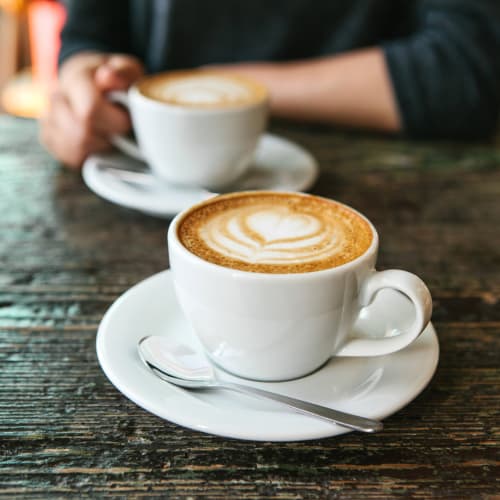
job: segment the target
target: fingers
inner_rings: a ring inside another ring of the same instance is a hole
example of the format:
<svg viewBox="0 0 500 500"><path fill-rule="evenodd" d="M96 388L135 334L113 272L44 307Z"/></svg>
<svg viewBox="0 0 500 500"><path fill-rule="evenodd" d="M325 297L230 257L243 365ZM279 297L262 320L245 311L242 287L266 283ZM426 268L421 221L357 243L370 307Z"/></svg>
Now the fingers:
<svg viewBox="0 0 500 500"><path fill-rule="evenodd" d="M85 67L69 75L63 82L63 86L71 107L79 119L85 122L87 126L94 127L97 131L108 135L127 132L130 128L130 121L127 113L119 106L108 101L105 94L112 90L122 90L128 88L143 72L142 66L137 59L129 56L115 55L104 59L96 67Z"/></svg>
<svg viewBox="0 0 500 500"><path fill-rule="evenodd" d="M92 71L87 70L75 75L63 82L62 89L67 101L75 116L82 126L103 136L109 136L113 134L124 133L130 129L130 120L127 112L118 105L110 103L106 98L104 93L96 84L94 80L94 73L98 70Z"/></svg>
<svg viewBox="0 0 500 500"><path fill-rule="evenodd" d="M125 90L140 77L144 74L144 69L140 61L133 57L121 55L115 55L109 57L106 62L98 67L95 73L95 81L98 88L102 91L106 92L112 90Z"/></svg>
<svg viewBox="0 0 500 500"><path fill-rule="evenodd" d="M58 90L51 95L49 106L50 111L40 118L40 140L47 150L66 165L73 168L80 167L88 155L106 150L111 147L107 138L95 133L86 123L78 119L71 107L65 95Z"/></svg>
<svg viewBox="0 0 500 500"><path fill-rule="evenodd" d="M138 59L130 56L120 55L113 55L108 58L106 62L100 65L95 71L94 80L96 86L102 95L112 90L125 90L142 75L144 74L144 70L143 66ZM99 104L94 122L99 131L117 134L126 132L130 129L131 125L128 113L119 106L111 103L104 98Z"/></svg>
<svg viewBox="0 0 500 500"><path fill-rule="evenodd" d="M57 158L69 166L76 167L80 166L88 155L109 148L109 139L112 135L126 133L131 127L130 119L127 111L106 99L106 92L117 89L125 89L143 73L143 68L140 62L134 57L122 55L109 55L90 53L81 54L75 56L66 62L61 70L59 87L50 98L47 112L41 120L40 139L47 149Z"/></svg>
<svg viewBox="0 0 500 500"><path fill-rule="evenodd" d="M97 133L103 136L110 137L111 135L127 133L131 128L131 121L128 112L118 105L110 103L105 99L103 99L98 107L94 109L88 118L90 127Z"/></svg>

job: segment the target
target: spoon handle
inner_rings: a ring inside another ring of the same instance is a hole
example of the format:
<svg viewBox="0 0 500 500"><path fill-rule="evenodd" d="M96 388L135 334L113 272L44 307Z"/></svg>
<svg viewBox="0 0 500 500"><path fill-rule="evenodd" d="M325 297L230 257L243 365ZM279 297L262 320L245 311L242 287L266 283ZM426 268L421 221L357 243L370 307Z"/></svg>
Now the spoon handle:
<svg viewBox="0 0 500 500"><path fill-rule="evenodd" d="M382 430L383 424L378 421L343 412L315 404L257 388L233 383L225 383L218 384L218 387L260 397L278 402L288 406L296 410L301 413L318 417L335 423L344 427L359 431L372 433Z"/></svg>

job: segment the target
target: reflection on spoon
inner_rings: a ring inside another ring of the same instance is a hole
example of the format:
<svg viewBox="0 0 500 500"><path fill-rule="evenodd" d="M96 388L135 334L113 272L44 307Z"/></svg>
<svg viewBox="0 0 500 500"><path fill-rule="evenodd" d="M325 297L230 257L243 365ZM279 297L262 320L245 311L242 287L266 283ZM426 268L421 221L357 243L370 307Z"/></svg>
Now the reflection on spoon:
<svg viewBox="0 0 500 500"><path fill-rule="evenodd" d="M275 401L292 408L298 412L328 420L344 427L365 432L378 432L384 427L381 422L350 414L304 401L245 385L221 381L217 380L213 369L203 356L186 344L173 342L161 336L148 336L141 339L138 344L138 350L142 361L161 379L175 385L188 389L226 389Z"/></svg>

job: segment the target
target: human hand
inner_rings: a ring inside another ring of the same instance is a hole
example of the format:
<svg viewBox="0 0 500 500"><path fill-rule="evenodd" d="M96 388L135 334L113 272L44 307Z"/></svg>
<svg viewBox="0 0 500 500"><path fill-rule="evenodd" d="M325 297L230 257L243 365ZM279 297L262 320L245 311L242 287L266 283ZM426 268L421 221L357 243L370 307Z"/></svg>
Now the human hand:
<svg viewBox="0 0 500 500"><path fill-rule="evenodd" d="M130 118L127 112L118 105L107 100L105 94L112 90L125 90L144 73L143 64L134 57L126 55L91 53L81 53L70 58L61 67L59 80L55 89L50 95L47 109L40 121L40 141L52 155L71 168L79 168L88 155L109 149L111 145L109 140L112 135L126 133L131 127Z"/></svg>

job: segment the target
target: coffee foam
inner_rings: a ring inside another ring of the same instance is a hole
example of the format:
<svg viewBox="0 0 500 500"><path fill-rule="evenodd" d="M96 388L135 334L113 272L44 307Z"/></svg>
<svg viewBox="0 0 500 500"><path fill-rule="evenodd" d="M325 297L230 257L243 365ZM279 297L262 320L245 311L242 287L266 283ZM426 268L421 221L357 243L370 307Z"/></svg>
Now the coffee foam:
<svg viewBox="0 0 500 500"><path fill-rule="evenodd" d="M205 108L238 106L256 103L265 99L267 95L265 88L256 82L239 76L198 70L165 73L146 78L138 84L139 91L147 97L167 103L180 106Z"/></svg>
<svg viewBox="0 0 500 500"><path fill-rule="evenodd" d="M321 198L305 195L269 192L228 194L215 198L189 212L179 223L178 234L182 244L190 251L204 260L230 268L253 272L274 273L296 273L316 271L338 266L353 260L364 253L369 247L373 239L371 227L362 217L343 205Z"/></svg>

